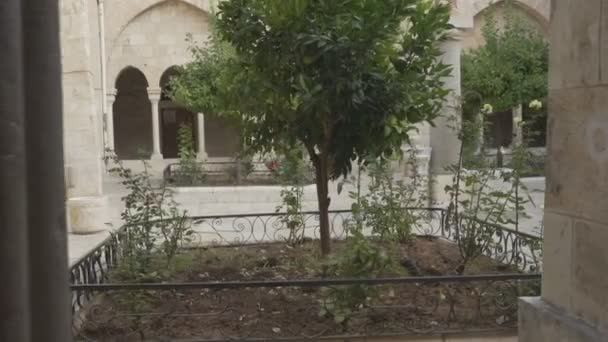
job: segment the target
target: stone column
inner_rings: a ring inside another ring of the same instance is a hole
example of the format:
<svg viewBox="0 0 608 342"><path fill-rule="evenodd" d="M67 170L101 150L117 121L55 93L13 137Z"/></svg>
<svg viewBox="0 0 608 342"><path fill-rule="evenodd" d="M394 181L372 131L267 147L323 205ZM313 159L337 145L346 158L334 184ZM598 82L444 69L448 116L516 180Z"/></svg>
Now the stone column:
<svg viewBox="0 0 608 342"><path fill-rule="evenodd" d="M100 123L94 91L94 69L90 57L91 38L88 13L90 5L95 7L94 3L76 0L63 0L60 10L62 62L63 68L63 103L66 181L68 214L68 225L72 232L84 234L106 229L108 201L102 192L103 165L102 161L103 143L103 130L99 128Z"/></svg>
<svg viewBox="0 0 608 342"><path fill-rule="evenodd" d="M485 116L486 114L482 112L481 111L478 115L479 125L478 140L477 144L478 144L476 153L481 153L483 152L483 148L485 145L485 124L486 126L485 120Z"/></svg>
<svg viewBox="0 0 608 342"><path fill-rule="evenodd" d="M608 43L608 0L589 0L585 1L553 0L552 10L550 66L548 162L544 225L543 277L542 298L523 298L520 303L519 342L575 342L608 341L608 173L608 61L606 54Z"/></svg>
<svg viewBox="0 0 608 342"><path fill-rule="evenodd" d="M105 120L106 126L106 149L114 153L115 149L114 131L113 112L113 105L116 99L117 92L115 89L108 92L106 97L107 101L107 112Z"/></svg>
<svg viewBox="0 0 608 342"><path fill-rule="evenodd" d="M153 151L151 157L152 160L158 160L163 158L161 151L160 142L160 128L159 103L161 98L162 90L159 88L148 88L149 99L151 103L152 123Z"/></svg>
<svg viewBox="0 0 608 342"><path fill-rule="evenodd" d="M513 134L512 147L515 147L523 143L523 132L522 128L523 116L523 109L522 104L512 109L513 117Z"/></svg>
<svg viewBox="0 0 608 342"><path fill-rule="evenodd" d="M450 90L450 94L446 100L440 117L435 120L435 127L430 127L430 146L432 150L430 166L431 172L435 180L431 195L433 200L437 202L445 202L447 198L443 190L446 184L452 180L452 175L446 171L446 167L457 163L459 155L460 141L458 137L461 119L461 112L460 99L461 95L460 66L461 47L460 36L460 31L456 29L451 34L452 39L442 43L441 48L443 52L442 61L452 67L451 75L445 79L445 86Z"/></svg>
<svg viewBox="0 0 608 342"><path fill-rule="evenodd" d="M198 159L202 160L206 160L207 156L205 144L205 131L204 114L202 113L198 113L197 116L198 141Z"/></svg>

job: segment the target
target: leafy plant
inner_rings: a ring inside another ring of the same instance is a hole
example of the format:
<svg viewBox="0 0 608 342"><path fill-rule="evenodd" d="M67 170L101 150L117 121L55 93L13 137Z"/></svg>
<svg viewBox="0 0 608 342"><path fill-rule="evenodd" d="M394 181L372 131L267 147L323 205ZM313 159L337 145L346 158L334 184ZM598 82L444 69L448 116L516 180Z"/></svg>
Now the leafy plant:
<svg viewBox="0 0 608 342"><path fill-rule="evenodd" d="M390 255L390 245L379 245L372 242L356 226L351 226L346 244L329 264L329 272L341 278L348 279L363 279L376 278L390 273L403 272ZM330 315L338 323L345 323L355 311L364 307L367 301L377 295L379 290L378 286L354 285L328 289L321 303L320 316Z"/></svg>
<svg viewBox="0 0 608 342"><path fill-rule="evenodd" d="M156 260L162 260L162 267L166 268L170 267L182 243L190 241L193 233L186 211L180 210L178 205L173 198L172 191L162 183L158 185L153 184L148 169L148 164L144 162L144 172L135 173L127 167L114 155L113 160L116 166L111 169L111 173L118 176L122 179L121 183L126 187L129 193L122 198L124 208L121 217L124 222L124 227L114 232L114 238L120 245L121 256L122 260L120 272L123 277L129 279L146 279L153 280L160 277Z"/></svg>
<svg viewBox="0 0 608 342"><path fill-rule="evenodd" d="M280 221L289 229L289 235L286 242L294 246L304 241L305 235L305 224L302 209L304 190L304 186L308 180L308 166L304 161L303 157L304 153L302 150L294 149L295 150L286 151L281 161L278 161L275 165L273 173L279 182L284 186L281 192L282 204L276 208L276 213L285 212L280 217Z"/></svg>
<svg viewBox="0 0 608 342"><path fill-rule="evenodd" d="M295 185L290 187L284 187L281 191L282 204L276 208L276 213L283 213L278 220L289 230L289 235L286 240L287 244L294 246L303 242L305 238L305 225L304 216L302 212L303 187Z"/></svg>
<svg viewBox="0 0 608 342"><path fill-rule="evenodd" d="M371 227L373 234L377 235L382 239L403 243L410 242L412 238L412 231L422 218L422 211L414 208L424 208L428 200L428 183L416 170L416 157L413 149L408 159L409 168L415 171L406 179L395 179L387 159L379 159L367 167L371 180L368 193L362 197L358 210L362 216L367 226Z"/></svg>
<svg viewBox="0 0 608 342"><path fill-rule="evenodd" d="M463 274L469 265L493 245L496 232L506 225L514 224L517 230L520 217L527 216L524 205L529 201L521 196L526 189L520 181L520 167L523 161L524 148L518 148L514 158L518 167L512 170L498 169L486 161L483 154L478 154L475 164L479 166L476 170L468 170L464 168L463 164L467 141L472 135L470 129L474 130L475 126L464 124L459 134L461 141L459 160L457 164L448 167L448 171L454 174L454 182L444 188L451 198L447 216L447 225L453 228L454 238L458 245L462 261L457 271Z"/></svg>
<svg viewBox="0 0 608 342"><path fill-rule="evenodd" d="M178 147L179 169L176 175L175 181L177 185L187 186L198 185L204 182L205 178L202 167L197 158L193 133L191 125L186 124L182 124L178 130Z"/></svg>
<svg viewBox="0 0 608 342"><path fill-rule="evenodd" d="M449 67L440 62L439 42L446 38L450 15L449 6L430 0L359 0L329 1L309 0L285 1L227 0L220 3L210 50L193 47L194 62L184 66L181 75L173 79L173 99L196 111L219 113L239 120L246 146L260 152L289 149L300 144L304 146L314 166L320 216L321 251L326 255L330 253L329 203L328 181L350 173L352 160L391 154L399 149L417 123L432 120L438 116L447 92L443 86L443 80L450 72Z"/></svg>

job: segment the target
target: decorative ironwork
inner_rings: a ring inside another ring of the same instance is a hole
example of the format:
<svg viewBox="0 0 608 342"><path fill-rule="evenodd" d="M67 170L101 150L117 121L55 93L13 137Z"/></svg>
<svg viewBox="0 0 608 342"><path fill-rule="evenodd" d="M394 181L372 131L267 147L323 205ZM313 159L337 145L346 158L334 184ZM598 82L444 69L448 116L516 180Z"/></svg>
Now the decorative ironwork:
<svg viewBox="0 0 608 342"><path fill-rule="evenodd" d="M286 241L290 236L291 230L286 222L284 213L271 213L267 214L210 216L192 218L192 227L198 237L195 241L196 244L207 245L239 245ZM408 208L406 209L421 212L418 226L414 228L414 234L425 236L443 236L444 209L434 208ZM344 239L348 233L346 227L355 221L351 211L330 211L330 227L332 238L337 239ZM318 212L300 212L302 225L298 230L304 239L319 239L319 216Z"/></svg>
<svg viewBox="0 0 608 342"><path fill-rule="evenodd" d="M119 259L119 243L117 235L112 235L98 245L97 247L74 263L69 272L69 278L71 286L85 284L89 285L94 284L102 284L108 281L111 270L118 265ZM82 300L86 298L87 302L91 297L84 298L80 295L73 292L72 301L72 313L74 314L83 304Z"/></svg>
<svg viewBox="0 0 608 342"><path fill-rule="evenodd" d="M184 304L184 300L196 292L201 296L209 296L215 291L254 291L234 293L236 297L251 296L265 298L272 291L288 297L295 297L294 288L308 288L314 293L330 288L359 285L383 287L392 285L394 294L401 299L375 302L353 314L353 321L373 318L380 320L388 319L396 325L382 330L390 334L402 334L406 332L430 332L451 329L488 329L493 319L500 329L512 327L515 303L512 294L537 295L540 274L481 277L437 277L388 279L328 280L297 282L176 284L130 285L107 284L110 273L121 261L121 241L128 233L128 226L120 231L127 234L114 234L73 265L69 274L72 287L72 307L75 327L85 335L93 329L97 333L116 333L114 322L131 321L149 323L177 319L198 321L202 317L221 317L225 320L250 316L249 308L225 306L215 303L208 309L203 310ZM290 233L281 213L196 217L190 218L192 227L199 238L194 241L198 246L234 246L284 241ZM485 224L486 230L492 234L492 243L482 252L506 265L514 265L525 271L539 272L541 238L495 225ZM412 208L403 210L419 210L423 219L413 233L418 235L438 237L457 242L459 230L466 229L467 220L460 220L458 226L447 222L447 211L440 208ZM177 306L168 312L123 312L121 307L113 301L122 298L149 297L150 291L161 293L160 299L172 298ZM337 334L345 338L343 331L337 331L336 325L329 320L325 331L293 331L293 327L285 327L273 337L298 336L318 340ZM351 211L332 211L330 215L332 238L343 239L347 233L346 226L355 220ZM318 237L319 221L318 212L302 212L304 227L301 232L305 238L314 239ZM367 335L365 331L358 330L346 333L349 339ZM235 339L232 335L217 332L215 338ZM310 314L313 307L318 311L318 304L313 301L304 312ZM408 320L398 321L394 317L412 317ZM533 281L534 286L521 286L525 282ZM299 292L301 298L314 298L306 292L306 297ZM246 340L253 336L237 336ZM99 327L90 326L101 322Z"/></svg>
<svg viewBox="0 0 608 342"><path fill-rule="evenodd" d="M372 279L238 282L208 283L76 285L72 289L81 296L96 297L97 301L82 310L78 323L80 340L106 340L116 338L157 339L168 338L186 338L198 341L285 341L289 340L362 339L374 337L431 334L448 332L513 331L517 323L517 298L521 296L539 295L540 274L511 274L506 275ZM365 304L353 309L344 322L338 322L329 314L322 315L320 302L327 299L328 291L349 286L365 286L378 288L378 295L368 299Z"/></svg>
<svg viewBox="0 0 608 342"><path fill-rule="evenodd" d="M481 254L488 256L500 263L506 266L515 266L520 270L528 272L540 272L542 264L542 238L537 236L518 231L495 224L481 221L473 218L464 217L460 217L457 224L445 221L443 228L443 237L447 238L457 243L460 238L465 235L469 226L475 226L475 239L481 237L489 240L485 246L480 246L482 249Z"/></svg>

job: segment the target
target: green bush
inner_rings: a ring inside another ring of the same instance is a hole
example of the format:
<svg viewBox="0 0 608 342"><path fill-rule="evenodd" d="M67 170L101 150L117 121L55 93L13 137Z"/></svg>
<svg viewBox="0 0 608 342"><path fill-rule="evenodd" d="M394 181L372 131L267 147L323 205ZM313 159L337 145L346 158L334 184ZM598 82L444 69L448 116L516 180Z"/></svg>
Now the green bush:
<svg viewBox="0 0 608 342"><path fill-rule="evenodd" d="M427 207L428 199L428 181L416 171L416 153L412 149L407 162L409 167L414 173L406 179L396 180L388 160L382 158L367 166L371 180L367 194L361 197L354 211L360 214L366 225L372 228L372 234L378 236L383 240L405 243L410 242L413 237L413 231L422 218L424 211L412 209Z"/></svg>
<svg viewBox="0 0 608 342"><path fill-rule="evenodd" d="M353 225L349 232L345 247L336 253L328 265L329 273L340 278L349 279L365 279L382 277L388 274L403 273L403 269L391 257L392 244L376 244L363 234L362 230ZM326 290L324 298L321 302L320 316L332 316L337 323L345 323L355 311L363 308L368 300L378 295L379 287L362 285L350 285L341 287L331 288Z"/></svg>
<svg viewBox="0 0 608 342"><path fill-rule="evenodd" d="M114 157L115 166L109 171L113 174L119 176L129 193L121 199L125 205L120 217L124 222L124 227L113 233L114 239L118 242L122 260L118 272L121 277L127 280L154 280L162 277L158 269L170 269L181 245L190 241L193 234L190 221L187 217L187 212L179 209L178 205L173 198L173 193L164 183L154 184L148 172L148 164L144 162L144 171L136 174L130 169L125 167L118 158Z"/></svg>
<svg viewBox="0 0 608 342"><path fill-rule="evenodd" d="M205 177L203 172L202 165L197 159L197 154L195 148L195 143L192 128L190 125L182 124L178 130L178 146L179 168L176 174L175 181L176 185L185 186L192 186L204 183Z"/></svg>

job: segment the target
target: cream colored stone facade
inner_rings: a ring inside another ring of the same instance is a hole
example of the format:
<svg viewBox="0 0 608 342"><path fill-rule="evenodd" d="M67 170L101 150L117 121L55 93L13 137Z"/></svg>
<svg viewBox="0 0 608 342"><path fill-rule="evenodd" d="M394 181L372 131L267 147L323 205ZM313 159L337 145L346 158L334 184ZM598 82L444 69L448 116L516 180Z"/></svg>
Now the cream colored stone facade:
<svg viewBox="0 0 608 342"><path fill-rule="evenodd" d="M63 64L65 141L67 199L72 232L87 233L103 229L110 206L106 197L108 190L104 188L103 179L108 177L102 159L107 148L114 150L125 130L115 129L125 111L117 102L125 101L126 91L117 88L117 82L126 70L136 70L146 78L138 91L145 112L130 123L134 127L126 130L127 134L137 136L146 142L144 148L156 171L160 173L165 166L172 161L162 157L165 121L177 115L161 94L161 77L171 67L188 62L190 57L186 35L190 33L195 41L202 42L209 38L209 16L216 0L61 0L61 34ZM481 15L485 9L495 5L490 0L452 0L454 7L452 21L455 27L455 41L446 42L444 61L454 65L455 73L447 82L454 94L446 104L446 113L458 114L458 99L460 95L459 63L461 49L479 44L479 28L483 21ZM443 167L453 161L457 152L456 136L445 120L439 120L436 128L422 127L419 135L414 138L420 151L420 158L434 173L441 174ZM548 24L550 0L522 0L515 3L541 28ZM205 157L205 120L212 120L202 113L192 113L193 127L198 127L199 155Z"/></svg>

